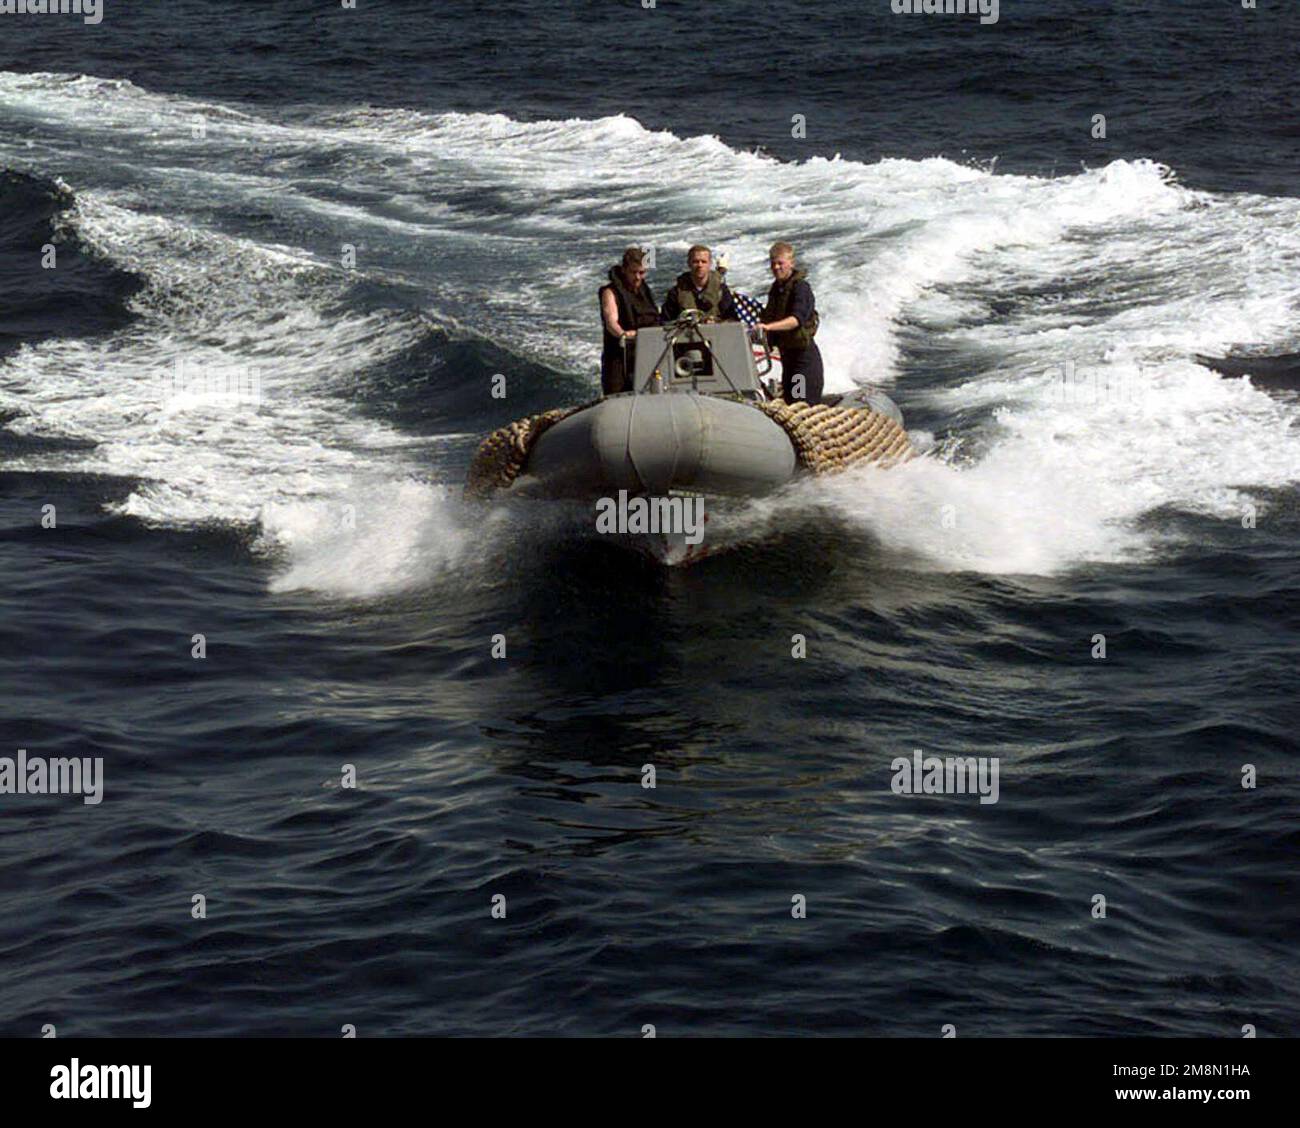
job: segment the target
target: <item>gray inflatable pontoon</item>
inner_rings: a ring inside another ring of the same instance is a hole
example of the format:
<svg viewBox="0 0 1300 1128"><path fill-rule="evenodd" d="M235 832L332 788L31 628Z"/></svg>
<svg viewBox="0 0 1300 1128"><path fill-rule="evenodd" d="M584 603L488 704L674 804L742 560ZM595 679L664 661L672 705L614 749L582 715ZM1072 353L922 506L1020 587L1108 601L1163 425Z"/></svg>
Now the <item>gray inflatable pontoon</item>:
<svg viewBox="0 0 1300 1128"><path fill-rule="evenodd" d="M754 525L731 511L744 506L743 499L773 492L803 472L788 429L764 408L779 396L766 341L755 347L745 326L738 322L702 323L693 309L672 324L638 331L633 391L602 399L540 430L527 448L518 477L507 481L510 495L595 502L597 531L667 564L687 563L729 546ZM826 404L885 415L899 426L882 440L854 431L862 442L906 443L900 410L886 395L860 388L846 396L824 398ZM496 451L509 451L517 437L500 439Z"/></svg>
<svg viewBox="0 0 1300 1128"><path fill-rule="evenodd" d="M627 494L665 497L676 494L744 497L768 493L789 481L799 471L795 449L785 429L754 405L770 400L778 388L762 379L771 372L772 360L764 345L758 358L745 326L738 322L698 323L690 312L673 325L638 331L634 391L608 397L552 426L539 437L510 493L531 496L592 499ZM826 397L824 402L876 411L902 424L900 409L884 394L862 389L840 398Z"/></svg>

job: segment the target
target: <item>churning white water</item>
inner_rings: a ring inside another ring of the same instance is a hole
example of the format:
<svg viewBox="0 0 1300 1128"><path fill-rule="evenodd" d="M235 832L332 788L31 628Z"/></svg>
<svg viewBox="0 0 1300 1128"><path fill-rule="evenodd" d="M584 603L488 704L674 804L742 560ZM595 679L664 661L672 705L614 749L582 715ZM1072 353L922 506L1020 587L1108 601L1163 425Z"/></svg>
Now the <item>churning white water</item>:
<svg viewBox="0 0 1300 1128"><path fill-rule="evenodd" d="M471 567L493 525L459 500L459 478L431 452L465 435L406 432L358 409L349 394L375 366L401 360L437 323L554 371L570 402L597 378L596 289L617 253L631 241L655 247L654 281L666 283L696 240L729 250L733 286L763 293L766 246L780 237L795 242L818 295L829 390L881 383L938 438L927 457L901 468L801 484L751 507L738 526L757 537L813 504L860 526L914 567L1038 573L1159 553L1165 544L1140 518L1161 508L1238 521L1261 489L1300 481L1297 403L1211 374L1190 357L1248 343L1267 351L1296 351L1300 308L1300 200L1192 192L1154 163L1125 161L1052 179L1000 175L942 159L782 163L705 138L647 131L629 117L524 123L496 115L300 108L274 117L80 76L0 74L0 163L58 171L78 200L68 220L87 245L146 280L131 327L97 339L44 341L0 362L0 402L14 429L91 441L93 447L28 454L20 466L122 475L136 481L121 510L159 525L217 521L249 525L282 561L275 584L363 596L424 583L438 570ZM351 301L357 280L419 296L417 306ZM177 382L177 361L205 379ZM342 266L345 245L354 248L356 270Z"/></svg>

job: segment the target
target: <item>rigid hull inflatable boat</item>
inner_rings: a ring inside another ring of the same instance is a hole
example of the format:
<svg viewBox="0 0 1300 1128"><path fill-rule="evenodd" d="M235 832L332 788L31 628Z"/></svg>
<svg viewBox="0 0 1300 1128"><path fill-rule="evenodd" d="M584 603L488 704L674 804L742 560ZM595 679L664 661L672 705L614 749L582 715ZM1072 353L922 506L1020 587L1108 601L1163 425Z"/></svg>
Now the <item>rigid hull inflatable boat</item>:
<svg viewBox="0 0 1300 1128"><path fill-rule="evenodd" d="M897 406L884 394L863 389L816 405L784 403L770 377L772 358L765 344L752 345L746 327L739 322L701 323L693 309L673 324L638 331L633 389L580 407L546 412L500 429L483 440L470 471L467 492L479 497L504 488L513 496L577 500L706 497L706 515L719 499L753 497L771 492L801 473L826 473L864 462L894 464L913 455ZM693 544L676 530L636 531L624 541L666 563L683 563L722 547L708 538Z"/></svg>

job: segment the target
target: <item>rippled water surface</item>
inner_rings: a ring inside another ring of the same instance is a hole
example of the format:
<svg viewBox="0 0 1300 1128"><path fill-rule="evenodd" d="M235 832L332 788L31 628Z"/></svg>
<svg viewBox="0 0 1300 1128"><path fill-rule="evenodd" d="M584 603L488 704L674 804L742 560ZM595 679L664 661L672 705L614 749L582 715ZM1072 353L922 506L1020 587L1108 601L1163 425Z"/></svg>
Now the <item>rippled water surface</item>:
<svg viewBox="0 0 1300 1128"><path fill-rule="evenodd" d="M1293 4L1011 4L994 27L844 2L797 8L801 47L786 42L789 11L680 4L462 7L373 2L352 13L278 3L222 9L185 1L109 10L94 34L69 17L6 17L0 60L0 756L102 757L104 800L0 794L0 1032L114 1035L399 1034L739 1034L1036 1035L1293 1035L1300 1016L1296 663L1300 405L1295 394L1216 375L1195 354L1300 353L1300 204L1295 197L1297 17ZM478 437L514 417L590 398L597 371L596 287L621 246L654 243L659 291L697 238L730 248L733 284L761 292L767 244L795 240L818 294L830 388L877 383L900 402L925 459L794 488L729 515L741 547L688 570L666 572L584 536L580 520L558 507L465 503L459 487ZM894 794L892 762L914 753L998 758L999 800ZM258 401L176 393L176 366L257 376Z"/></svg>

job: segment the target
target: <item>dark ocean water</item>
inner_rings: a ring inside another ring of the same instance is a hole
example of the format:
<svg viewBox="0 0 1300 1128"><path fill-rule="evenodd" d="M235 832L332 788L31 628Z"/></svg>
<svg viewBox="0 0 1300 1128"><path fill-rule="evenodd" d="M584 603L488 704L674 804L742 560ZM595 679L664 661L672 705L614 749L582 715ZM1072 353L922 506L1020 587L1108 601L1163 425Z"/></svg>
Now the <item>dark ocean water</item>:
<svg viewBox="0 0 1300 1128"><path fill-rule="evenodd" d="M1026 1035L1295 1036L1300 1015L1296 661L1300 622L1300 397L1216 377L1193 354L1300 352L1299 15L1293 3L1002 3L1000 23L890 14L888 3L579 5L107 3L101 27L55 16L0 16L0 755L103 757L104 801L0 794L0 1034L192 1035L482 1034L741 1034ZM660 248L659 288L697 237L730 246L737 280L758 290L766 244L793 237L817 287L831 387L885 385L930 453L920 464L795 489L744 516L742 546L689 570L665 571L596 542L546 506L467 506L458 489L478 436L512 418L590 397L597 357L594 291L617 250L634 239ZM894 795L890 762L913 751L999 758L1000 801ZM174 367L256 379L256 398L177 394Z"/></svg>

